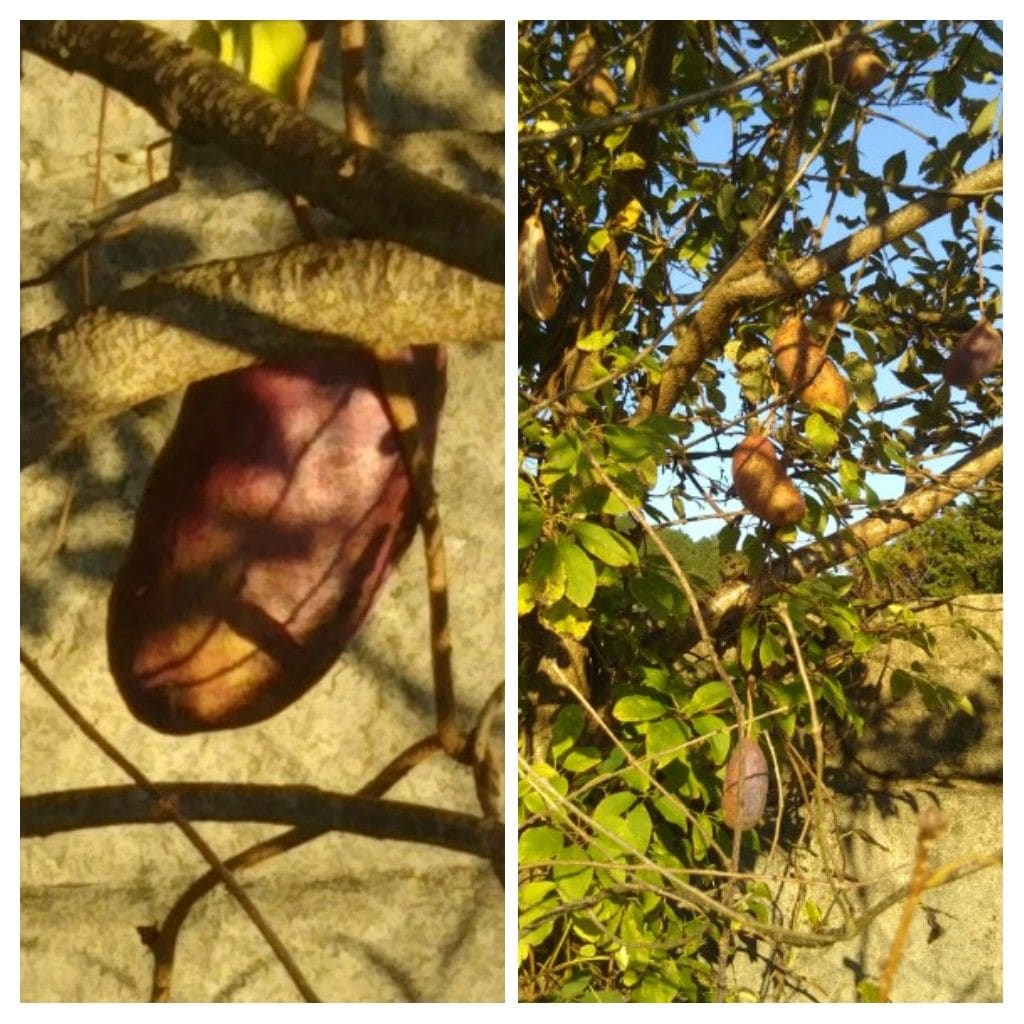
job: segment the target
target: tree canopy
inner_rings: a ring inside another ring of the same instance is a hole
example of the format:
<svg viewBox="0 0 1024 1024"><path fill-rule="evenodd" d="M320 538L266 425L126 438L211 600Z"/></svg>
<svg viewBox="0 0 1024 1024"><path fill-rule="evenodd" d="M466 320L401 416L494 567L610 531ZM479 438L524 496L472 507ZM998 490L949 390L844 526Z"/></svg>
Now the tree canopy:
<svg viewBox="0 0 1024 1024"><path fill-rule="evenodd" d="M953 521L968 564L978 543L998 546L1002 519L988 515L986 537L961 507L968 494L997 510L1001 485L1001 28L995 22L524 22L519 25L519 256L520 974L522 999L704 1000L744 998L728 980L737 935L824 946L866 926L844 902L825 813L824 746L829 730L861 727L850 684L858 658L896 635L929 644L905 598L930 591L921 575L897 596L886 585L895 538L921 549ZM805 928L778 925L763 880L737 871L742 857L778 833L784 809L803 825L794 845L814 845L837 895L832 914ZM734 804L759 798L750 769L736 755L745 736L771 752L771 796L752 830ZM886 998L888 981L868 978L861 998ZM940 689L939 714L962 706L954 692Z"/></svg>

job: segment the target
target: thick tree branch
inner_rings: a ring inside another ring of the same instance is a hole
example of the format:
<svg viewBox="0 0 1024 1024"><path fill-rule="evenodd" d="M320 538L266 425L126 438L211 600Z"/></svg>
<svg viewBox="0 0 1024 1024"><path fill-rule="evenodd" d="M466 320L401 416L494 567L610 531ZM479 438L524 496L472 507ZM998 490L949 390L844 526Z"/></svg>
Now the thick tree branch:
<svg viewBox="0 0 1024 1024"><path fill-rule="evenodd" d="M177 812L190 821L251 822L298 826L320 832L339 831L379 838L434 845L490 859L503 857L504 843L502 823L451 811L401 802L333 793L306 786L276 786L248 784L157 782L165 800L173 800ZM145 788L131 785L89 788L21 797L21 838L41 837L76 829L154 823L169 820Z"/></svg>
<svg viewBox="0 0 1024 1024"><path fill-rule="evenodd" d="M894 212L880 222L863 228L819 253L784 266L767 266L738 278L727 272L709 287L697 312L689 322L677 328L677 345L665 360L662 377L657 389L644 395L634 421L643 420L653 413L669 415L697 369L725 339L725 333L734 312L744 304L788 297L805 291L821 280L859 261L897 239L966 204L976 197L1002 188L1003 160L997 160L963 177L946 192L929 195Z"/></svg>
<svg viewBox="0 0 1024 1024"><path fill-rule="evenodd" d="M819 281L857 262L896 240L981 196L1001 189L1003 184L1003 162L1000 158L962 177L945 192L930 194L895 211L878 223L863 228L818 253L780 268L765 268L735 281L733 297L737 302L768 299L805 291Z"/></svg>
<svg viewBox="0 0 1024 1024"><path fill-rule="evenodd" d="M704 613L708 628L713 634L742 612L749 610L768 594L782 589L788 582L811 577L875 548L923 523L965 491L990 476L1003 461L1002 428L996 428L976 448L957 463L942 477L926 484L883 509L818 541L792 552L783 562L775 564L755 581L733 581L720 588L705 601ZM686 629L686 647L700 640L696 628L688 625Z"/></svg>
<svg viewBox="0 0 1024 1024"><path fill-rule="evenodd" d="M680 23L659 20L653 24L646 40L634 101L637 108L641 110L662 102L670 87L673 58L678 44ZM577 333L577 340L605 326L615 314L616 289L627 252L620 250L618 240L614 239L596 258L588 280L586 306ZM640 168L620 173L611 179L607 197L607 222L612 225L616 217L632 200L645 195L651 167L655 165L660 128L655 121L638 123L631 131L625 146L643 160ZM549 397L566 387L572 388L586 384L601 373L599 356L573 347L564 354L561 368L550 379Z"/></svg>
<svg viewBox="0 0 1024 1024"><path fill-rule="evenodd" d="M64 319L23 338L21 357L21 464L40 458L49 448L145 400L173 391L196 379L316 345L353 343L381 350L407 345L476 342L503 337L503 288L391 243L351 241L315 243L257 256L215 262L157 274L142 285L119 294L104 305Z"/></svg>
<svg viewBox="0 0 1024 1024"><path fill-rule="evenodd" d="M350 222L360 233L396 241L498 283L504 279L503 214L487 203L455 191L403 167L376 150L354 144L285 103L251 85L213 57L138 22L21 22L21 46L68 71L81 71L124 94L172 131L214 143L290 195L300 195Z"/></svg>

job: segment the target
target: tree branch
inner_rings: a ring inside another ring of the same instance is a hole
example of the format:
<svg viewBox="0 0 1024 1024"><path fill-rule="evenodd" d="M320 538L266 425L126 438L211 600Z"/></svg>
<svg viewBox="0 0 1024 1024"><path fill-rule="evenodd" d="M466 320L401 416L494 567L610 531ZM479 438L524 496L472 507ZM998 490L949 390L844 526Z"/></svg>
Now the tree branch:
<svg viewBox="0 0 1024 1024"><path fill-rule="evenodd" d="M809 60L817 55L840 49L852 38L869 36L893 24L890 19L873 23L851 33L823 42L810 45L736 79L727 85L710 88L654 106L566 127L558 130L531 135L520 135L519 148L550 144L563 139L598 134L625 125L631 125L648 120L659 120L668 115L679 114L713 100L737 93L769 77L780 73L789 67Z"/></svg>
<svg viewBox="0 0 1024 1024"><path fill-rule="evenodd" d="M715 345L722 343L733 312L745 303L766 301L804 292L818 282L943 215L966 204L976 195L1002 187L1003 160L997 160L963 177L945 193L929 195L898 210L877 224L867 226L818 253L784 266L766 266L738 278L729 273L724 274L707 289L700 308L690 322L677 328L678 343L665 360L661 380L656 390L643 395L634 423L655 413L669 415L696 371L709 356Z"/></svg>
<svg viewBox="0 0 1024 1024"><path fill-rule="evenodd" d="M37 460L50 448L147 399L171 392L196 379L227 371L264 359L328 344L351 343L382 349L408 345L477 342L504 336L503 288L388 242L349 241L316 243L250 257L215 262L157 274L139 287L122 292L103 305L66 318L23 338L21 356L21 465Z"/></svg>
<svg viewBox="0 0 1024 1024"><path fill-rule="evenodd" d="M378 838L434 845L488 859L503 859L504 839L502 823L447 810L407 803L327 792L308 786L279 786L244 784L156 782L165 800L172 800L177 811L189 821L258 822L296 826L319 832L338 831ZM77 829L137 824L150 824L170 820L150 794L141 785L86 788L21 797L21 838L41 837Z"/></svg>
<svg viewBox="0 0 1024 1024"><path fill-rule="evenodd" d="M805 579L837 566L910 530L924 522L966 490L989 476L1003 462L1002 429L997 427L976 448L957 463L942 477L926 484L878 512L791 553L788 558L774 565L755 581L733 581L720 588L706 600L704 610L708 629L714 633L752 607L768 594L779 590L795 579ZM685 629L686 647L700 640L696 628L688 624Z"/></svg>
<svg viewBox="0 0 1024 1024"><path fill-rule="evenodd" d="M377 150L354 144L249 83L211 56L142 23L119 21L21 22L21 46L68 71L83 71L140 105L169 130L214 143L289 195L300 195L350 222L360 233L396 241L498 283L504 276L503 214L475 197L464 195L401 166Z"/></svg>

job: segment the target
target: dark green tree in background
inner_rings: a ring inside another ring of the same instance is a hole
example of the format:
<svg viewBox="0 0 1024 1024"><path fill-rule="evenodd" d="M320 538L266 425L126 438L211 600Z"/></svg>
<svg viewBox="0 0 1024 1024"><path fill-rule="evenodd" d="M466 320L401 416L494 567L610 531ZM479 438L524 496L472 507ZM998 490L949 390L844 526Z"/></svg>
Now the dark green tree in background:
<svg viewBox="0 0 1024 1024"><path fill-rule="evenodd" d="M829 734L861 725L850 685L863 654L897 636L930 645L906 600L1000 587L1001 483L1001 29L994 22L786 22L529 22L519 26L520 987L527 1000L705 1001L739 999L728 969L738 944L753 940L821 946L858 934L872 916L854 914L845 892L823 770ZM778 921L767 882L750 871L749 856L780 837L820 852L821 879L835 895L827 910L808 899L800 924ZM745 737L769 757L772 796L761 810L754 775L734 755ZM749 435L763 436L753 476L732 478L732 452ZM926 682L941 714L963 706L955 693ZM887 980L866 978L862 998L887 998ZM740 772L739 807L724 785Z"/></svg>

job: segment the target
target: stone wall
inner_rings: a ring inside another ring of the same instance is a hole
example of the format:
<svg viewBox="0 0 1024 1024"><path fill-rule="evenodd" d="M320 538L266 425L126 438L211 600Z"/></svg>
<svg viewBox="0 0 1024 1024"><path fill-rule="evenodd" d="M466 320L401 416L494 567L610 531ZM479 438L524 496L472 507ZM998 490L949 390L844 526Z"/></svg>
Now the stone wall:
<svg viewBox="0 0 1024 1024"><path fill-rule="evenodd" d="M975 595L917 610L935 635L937 646L932 658L911 643L897 642L868 656L860 702L867 719L862 737L847 740L831 759L826 779L835 793L834 812L842 842L832 853L844 863L848 881L862 883L851 889L853 915L861 914L881 897L909 881L922 808L939 808L947 826L931 849L931 867L999 853L1002 846L1002 595ZM995 865L942 887L926 890L913 922L891 995L896 1002L993 1002L1002 1001L1002 869ZM764 999L792 1001L853 1001L861 978L878 980L900 918L903 903L896 903L851 940L823 949L792 949L783 973L767 968L768 945L761 943L736 959L737 982ZM969 697L975 713L946 715L929 709L917 693L894 701L890 680L895 669L914 670ZM796 914L797 927L807 929L807 920L789 888L777 906L782 921ZM791 866L786 852L760 859L755 870L772 876ZM819 886L800 895L827 910L831 901L827 888ZM811 878L822 874L816 850L799 861ZM843 919L833 905L822 927L837 927ZM787 979L780 989L768 983L771 977Z"/></svg>

